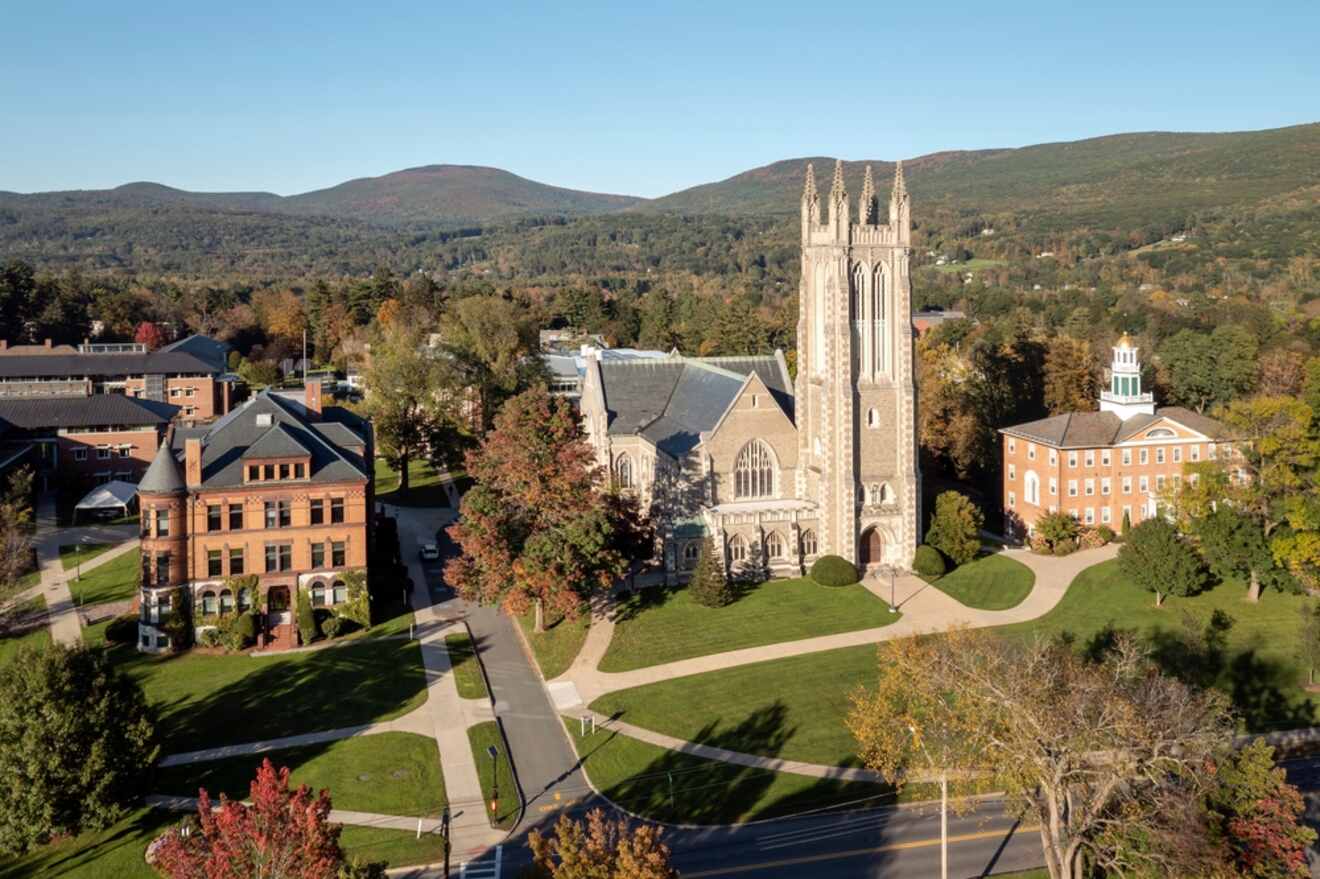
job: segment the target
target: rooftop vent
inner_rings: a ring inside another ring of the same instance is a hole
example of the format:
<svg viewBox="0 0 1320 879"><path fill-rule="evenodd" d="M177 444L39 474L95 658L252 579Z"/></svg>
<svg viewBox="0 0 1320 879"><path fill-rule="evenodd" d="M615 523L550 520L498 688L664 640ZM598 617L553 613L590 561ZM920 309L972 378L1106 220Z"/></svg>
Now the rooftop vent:
<svg viewBox="0 0 1320 879"><path fill-rule="evenodd" d="M256 416L256 425L260 427L268 427L272 425L272 415L269 413L258 413Z"/></svg>

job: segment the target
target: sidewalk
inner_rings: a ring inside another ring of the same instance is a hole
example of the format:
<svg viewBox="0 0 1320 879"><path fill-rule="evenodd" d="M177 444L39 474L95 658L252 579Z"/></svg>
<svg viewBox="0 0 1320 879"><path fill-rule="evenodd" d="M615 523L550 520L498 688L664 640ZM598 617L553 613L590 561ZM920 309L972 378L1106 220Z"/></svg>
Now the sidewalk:
<svg viewBox="0 0 1320 879"><path fill-rule="evenodd" d="M335 823L358 826L374 827L413 832L418 830L419 824L422 833L432 833L441 829L441 820L433 818L423 818L333 809L329 812L329 820ZM195 812L198 805L198 799L190 797L163 795L147 795L143 801L150 806L171 811L188 812Z"/></svg>
<svg viewBox="0 0 1320 879"><path fill-rule="evenodd" d="M326 730L260 741L218 747L169 755L161 758L158 765L164 767L212 761L300 746L330 742L348 738L390 732L407 732L431 736L430 721L426 708L422 707L394 720Z"/></svg>

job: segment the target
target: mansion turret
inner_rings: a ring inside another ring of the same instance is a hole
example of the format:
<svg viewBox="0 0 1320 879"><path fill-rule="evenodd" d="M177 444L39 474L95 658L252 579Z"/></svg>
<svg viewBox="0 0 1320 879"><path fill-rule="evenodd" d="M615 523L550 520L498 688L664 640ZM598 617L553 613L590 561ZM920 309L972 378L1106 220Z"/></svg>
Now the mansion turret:
<svg viewBox="0 0 1320 879"><path fill-rule="evenodd" d="M801 201L801 272L795 377L781 352L731 357L683 357L588 361L580 403L589 440L618 485L639 494L662 534L665 569L675 575L694 567L702 537L713 537L730 569L756 568L774 574L800 574L818 555L838 554L863 566L910 565L920 534L920 479L917 454L909 261L911 234L910 202L901 165L896 167L884 222L871 168L867 166L859 199L850 201L839 161L828 197L820 197L810 164Z"/></svg>

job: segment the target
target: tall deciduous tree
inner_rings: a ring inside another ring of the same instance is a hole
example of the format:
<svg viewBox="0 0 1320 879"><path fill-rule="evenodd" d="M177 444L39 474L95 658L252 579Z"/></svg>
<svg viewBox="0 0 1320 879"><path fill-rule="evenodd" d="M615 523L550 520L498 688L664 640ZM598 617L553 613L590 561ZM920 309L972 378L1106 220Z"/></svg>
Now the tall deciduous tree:
<svg viewBox="0 0 1320 879"><path fill-rule="evenodd" d="M965 564L975 558L981 547L980 531L983 524L983 513L970 499L958 492L950 490L942 493L937 497L934 514L925 539L925 543L937 549L957 565Z"/></svg>
<svg viewBox="0 0 1320 879"><path fill-rule="evenodd" d="M449 366L456 372L454 386L470 388L477 398L481 431L488 430L493 423L494 414L505 400L544 377L542 362L535 355L540 347L537 325L527 310L501 298L492 296L473 296L454 302L441 318L441 348L449 357Z"/></svg>
<svg viewBox="0 0 1320 879"><path fill-rule="evenodd" d="M1207 575L1202 560L1186 540L1180 536L1176 528L1161 516L1145 520L1132 528L1119 550L1118 559L1119 569L1128 577L1155 594L1156 607L1161 606L1166 595L1187 596L1196 594L1206 587Z"/></svg>
<svg viewBox="0 0 1320 879"><path fill-rule="evenodd" d="M1226 404L1248 392L1255 384L1258 343L1255 336L1243 327L1225 324L1208 334L1184 329L1165 341L1160 349L1160 361L1168 376L1169 389L1174 402L1202 412L1216 405Z"/></svg>
<svg viewBox="0 0 1320 879"><path fill-rule="evenodd" d="M270 337L284 340L290 344L301 343L302 333L308 328L302 301L295 292L287 290L267 291L254 295L252 304L261 326Z"/></svg>
<svg viewBox="0 0 1320 879"><path fill-rule="evenodd" d="M1316 833L1300 822L1306 807L1298 790L1287 782L1284 770L1275 765L1272 748L1259 739L1223 759L1217 768L1215 785L1207 796L1206 806L1228 850L1232 865L1240 876L1279 879L1305 879L1311 875L1307 860L1307 848L1316 838Z"/></svg>
<svg viewBox="0 0 1320 879"><path fill-rule="evenodd" d="M331 798L324 789L315 798L306 784L290 791L288 767L276 770L268 759L264 759L250 788L250 805L222 796L216 808L205 789L200 790L195 832L182 833L178 827L170 831L148 852L157 870L169 879L326 879L336 876L345 861L339 843L340 826L330 822Z"/></svg>
<svg viewBox="0 0 1320 879"><path fill-rule="evenodd" d="M29 467L24 466L12 472L0 497L0 630L4 629L18 607L9 600L20 590L20 578L32 567L31 533L34 525L31 506L33 473Z"/></svg>
<svg viewBox="0 0 1320 879"><path fill-rule="evenodd" d="M942 637L896 639L879 646L876 686L854 692L847 722L866 764L900 785L911 773L930 769L991 772L1013 805L1037 822L1047 868L1052 879L1082 879L1090 863L1127 863L1155 875L1200 875L1185 871L1186 859L1201 860L1205 846L1161 844L1134 851L1124 843L1138 829L1146 839L1177 836L1186 830L1173 805L1196 801L1207 784L1203 766L1230 743L1233 724L1223 695L1201 691L1157 672L1133 641L1123 636L1101 662L1088 662L1062 644L1004 638L982 630L956 630Z"/></svg>
<svg viewBox="0 0 1320 879"><path fill-rule="evenodd" d="M508 400L496 416L494 427L467 456L467 471L476 483L463 497L460 520L449 531L463 552L446 566L446 577L467 599L504 606L519 614L535 603L539 630L545 604L566 615L575 616L582 602L594 591L607 586L626 571L631 560L649 556L650 536L632 495L610 492L581 430L578 416L571 402L536 387Z"/></svg>
<svg viewBox="0 0 1320 879"><path fill-rule="evenodd" d="M594 809L587 814L585 824L561 814L551 837L534 829L527 840L534 859L534 875L548 879L676 879L680 874L670 865L670 850L662 841L663 831L659 826L648 824L630 826L627 821L608 821L602 809Z"/></svg>
<svg viewBox="0 0 1320 879"><path fill-rule="evenodd" d="M1046 350L1044 369L1044 403L1050 414L1054 415L1077 411L1091 411L1096 408L1098 397L1098 378L1095 360L1089 341L1061 335L1051 340Z"/></svg>
<svg viewBox="0 0 1320 879"><path fill-rule="evenodd" d="M71 647L56 644L43 648L23 647L0 677L0 776L6 780L0 787L0 853L17 854L61 836L102 829L122 817L158 754L155 732L156 719L136 681L117 671L101 648Z"/></svg>

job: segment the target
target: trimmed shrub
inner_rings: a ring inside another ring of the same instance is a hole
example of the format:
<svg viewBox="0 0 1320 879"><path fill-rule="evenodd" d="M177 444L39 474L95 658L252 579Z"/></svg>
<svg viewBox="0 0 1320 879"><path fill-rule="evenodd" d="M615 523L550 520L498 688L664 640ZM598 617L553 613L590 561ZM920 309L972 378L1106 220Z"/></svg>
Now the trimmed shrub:
<svg viewBox="0 0 1320 879"><path fill-rule="evenodd" d="M1060 511L1046 514L1037 519L1032 536L1032 548L1041 553L1058 555L1067 554L1058 551L1059 544L1066 541L1071 544L1070 552L1076 550L1076 540L1080 531L1080 525L1075 517L1070 513Z"/></svg>
<svg viewBox="0 0 1320 879"><path fill-rule="evenodd" d="M913 568L918 575L928 578L934 578L942 576L946 571L946 565L943 557L939 551L930 545L922 544L917 547L914 555Z"/></svg>
<svg viewBox="0 0 1320 879"><path fill-rule="evenodd" d="M340 633L342 621L338 616L331 615L330 617L322 621L320 629L326 638L334 638Z"/></svg>
<svg viewBox="0 0 1320 879"><path fill-rule="evenodd" d="M1114 531L1108 525L1101 525L1095 530L1103 542L1103 544L1107 544L1113 541L1116 536Z"/></svg>
<svg viewBox="0 0 1320 879"><path fill-rule="evenodd" d="M220 646L222 637L219 628L205 628L197 637L197 643L203 647L215 647Z"/></svg>
<svg viewBox="0 0 1320 879"><path fill-rule="evenodd" d="M822 586L835 587L850 585L858 582L860 578L857 568L850 562L843 558L836 555L827 555L819 558L811 567L809 576L813 581Z"/></svg>
<svg viewBox="0 0 1320 879"><path fill-rule="evenodd" d="M1128 511L1124 511L1121 523L1120 536L1120 540L1125 541L1128 539L1132 527L1131 522L1130 514Z"/></svg>
<svg viewBox="0 0 1320 879"><path fill-rule="evenodd" d="M311 644L317 637L317 627L309 596L305 594L298 594L297 625L301 641L303 645Z"/></svg>
<svg viewBox="0 0 1320 879"><path fill-rule="evenodd" d="M235 623L235 629L239 634L243 641L243 647L255 642L257 634L257 620L254 612L249 611L242 614L238 617Z"/></svg>
<svg viewBox="0 0 1320 879"><path fill-rule="evenodd" d="M1078 550L1078 543L1076 539L1072 538L1066 538L1055 543L1053 547L1053 554L1057 556L1066 556Z"/></svg>
<svg viewBox="0 0 1320 879"><path fill-rule="evenodd" d="M733 591L724 572L721 558L714 545L713 538L707 537L702 542L697 564L688 585L689 596L698 604L707 607L720 607L731 603L734 597Z"/></svg>
<svg viewBox="0 0 1320 879"><path fill-rule="evenodd" d="M138 637L138 619L136 615L126 614L115 618L105 627L105 637L107 642L118 644L136 644Z"/></svg>
<svg viewBox="0 0 1320 879"><path fill-rule="evenodd" d="M1102 546L1107 542L1097 528L1086 528L1080 534L1077 541L1080 549L1094 549Z"/></svg>

